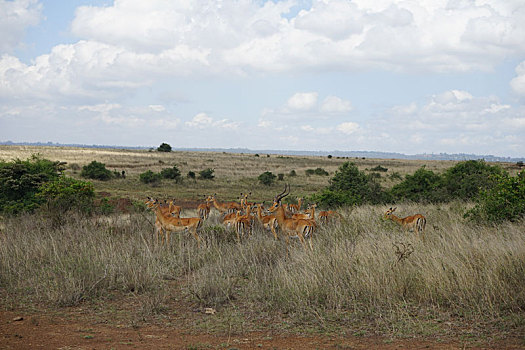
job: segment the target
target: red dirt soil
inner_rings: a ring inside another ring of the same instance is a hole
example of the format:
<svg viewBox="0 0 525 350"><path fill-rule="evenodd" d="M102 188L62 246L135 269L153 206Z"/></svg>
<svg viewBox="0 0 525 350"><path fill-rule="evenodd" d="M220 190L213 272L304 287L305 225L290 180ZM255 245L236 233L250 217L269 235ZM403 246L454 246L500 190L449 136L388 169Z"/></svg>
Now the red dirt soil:
<svg viewBox="0 0 525 350"><path fill-rule="evenodd" d="M83 314L81 308L67 309L59 315L33 314L11 311L0 311L0 349L207 349L211 348L226 349L523 349L516 339L480 346L474 343L455 340L444 341L413 339L391 339L379 337L355 337L298 335L275 332L247 332L243 334L229 335L198 334L189 329L155 324L145 324L133 327L128 325L106 324Z"/></svg>

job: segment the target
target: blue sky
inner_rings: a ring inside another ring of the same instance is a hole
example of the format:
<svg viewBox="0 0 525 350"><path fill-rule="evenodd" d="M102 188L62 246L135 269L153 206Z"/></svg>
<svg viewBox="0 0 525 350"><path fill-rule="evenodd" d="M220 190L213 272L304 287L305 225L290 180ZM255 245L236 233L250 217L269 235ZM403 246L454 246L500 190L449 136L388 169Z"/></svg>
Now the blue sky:
<svg viewBox="0 0 525 350"><path fill-rule="evenodd" d="M165 141L174 147L245 147L253 149L320 150L359 150L416 153L469 153L519 157L525 156L525 3L520 0L432 0L232 1L174 1L160 0L74 1L0 0L0 140L141 146L156 146Z"/></svg>

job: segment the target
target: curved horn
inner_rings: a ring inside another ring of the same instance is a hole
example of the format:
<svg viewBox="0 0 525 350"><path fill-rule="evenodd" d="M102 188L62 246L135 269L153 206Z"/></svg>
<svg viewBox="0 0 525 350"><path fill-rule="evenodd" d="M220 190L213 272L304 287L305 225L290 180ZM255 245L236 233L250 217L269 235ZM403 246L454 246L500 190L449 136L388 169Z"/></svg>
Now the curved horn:
<svg viewBox="0 0 525 350"><path fill-rule="evenodd" d="M282 199L284 194L285 194L287 187L285 183L285 187L283 191L284 192L282 192L274 197L274 202L278 202Z"/></svg>

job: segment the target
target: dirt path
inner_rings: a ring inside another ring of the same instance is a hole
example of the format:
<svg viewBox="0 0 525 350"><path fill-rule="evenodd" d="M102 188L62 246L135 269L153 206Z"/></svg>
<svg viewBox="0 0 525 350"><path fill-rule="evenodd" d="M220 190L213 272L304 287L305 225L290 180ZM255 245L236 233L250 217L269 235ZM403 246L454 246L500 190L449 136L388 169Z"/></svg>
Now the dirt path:
<svg viewBox="0 0 525 350"><path fill-rule="evenodd" d="M9 311L1 311L0 316L0 349L407 349L522 349L516 342L503 342L481 346L453 340L439 342L431 340L403 339L392 340L379 337L352 337L306 336L259 332L251 332L229 336L224 335L197 334L188 330L149 324L136 327L104 324L97 321L90 321L71 312L57 316L38 314L25 315L19 312Z"/></svg>

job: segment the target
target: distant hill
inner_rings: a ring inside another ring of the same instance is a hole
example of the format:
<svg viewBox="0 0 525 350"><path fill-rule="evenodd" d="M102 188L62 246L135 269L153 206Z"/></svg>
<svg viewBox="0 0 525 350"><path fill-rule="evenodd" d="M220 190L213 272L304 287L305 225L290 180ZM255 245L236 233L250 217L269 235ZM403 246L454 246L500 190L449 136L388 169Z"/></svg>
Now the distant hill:
<svg viewBox="0 0 525 350"><path fill-rule="evenodd" d="M338 150L330 151L306 151L284 150L253 150L245 148L173 148L173 151L217 152L235 153L264 154L296 155L301 156L326 156L330 155L334 157L367 158L394 159L431 160L455 160L459 161L483 159L489 162L512 162L525 161L525 157L504 157L489 155L463 154L465 153L455 154L440 153L434 154L418 154L410 155L392 152L362 151L342 151ZM68 147L91 148L133 149L156 149L156 146L152 147L126 146L106 145L65 144L49 142L22 142L0 141L0 145L14 145L37 146Z"/></svg>

